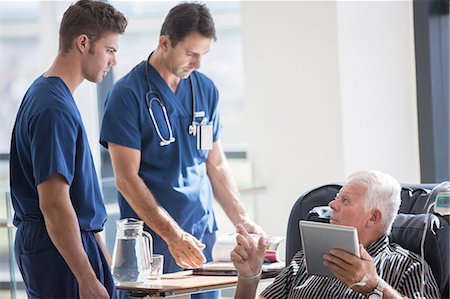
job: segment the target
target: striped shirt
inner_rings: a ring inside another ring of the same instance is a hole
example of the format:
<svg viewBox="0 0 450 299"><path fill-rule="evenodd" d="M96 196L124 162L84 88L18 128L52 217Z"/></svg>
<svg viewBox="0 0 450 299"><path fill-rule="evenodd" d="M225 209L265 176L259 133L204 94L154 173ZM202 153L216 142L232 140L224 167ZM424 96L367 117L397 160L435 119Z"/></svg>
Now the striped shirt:
<svg viewBox="0 0 450 299"><path fill-rule="evenodd" d="M369 246L366 250L373 258L378 274L384 281L395 289L401 294L409 298L429 298L435 299L441 297L434 277L431 272L431 268L426 263L425 270L425 284L421 284L421 277L422 265L420 256L403 248L396 244L389 244L389 240L386 235ZM284 269L276 278L277 279L260 294L266 298L301 299L317 299L321 298L325 299L334 298L359 299L365 299L364 295L354 291L334 277L330 277L311 275L307 274L305 261L302 249L294 257L289 266Z"/></svg>

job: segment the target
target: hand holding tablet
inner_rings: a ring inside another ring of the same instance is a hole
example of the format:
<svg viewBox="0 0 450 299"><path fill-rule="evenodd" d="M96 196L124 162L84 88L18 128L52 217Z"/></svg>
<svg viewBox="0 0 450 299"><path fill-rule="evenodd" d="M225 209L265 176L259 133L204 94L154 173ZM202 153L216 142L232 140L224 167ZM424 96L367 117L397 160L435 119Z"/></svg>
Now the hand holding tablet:
<svg viewBox="0 0 450 299"><path fill-rule="evenodd" d="M358 257L360 257L358 236L356 228L348 226L302 220L299 222L302 244L305 256L308 274L327 276L334 276L330 270L323 264L323 254L329 253L331 249L335 248L344 250Z"/></svg>

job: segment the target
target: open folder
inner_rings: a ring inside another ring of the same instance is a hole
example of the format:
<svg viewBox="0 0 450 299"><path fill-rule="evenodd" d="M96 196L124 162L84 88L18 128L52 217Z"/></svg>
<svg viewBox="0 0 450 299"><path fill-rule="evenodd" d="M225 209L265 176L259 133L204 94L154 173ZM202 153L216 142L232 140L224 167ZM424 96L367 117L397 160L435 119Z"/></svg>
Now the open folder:
<svg viewBox="0 0 450 299"><path fill-rule="evenodd" d="M237 275L236 269L231 261L230 254L236 245L236 233L226 233L219 237L212 249L212 255L213 261L205 264L201 268L193 269L193 275ZM285 265L284 257L285 249L285 237L280 237L272 236L265 239L266 244L265 259L262 269L263 274L271 274L280 272ZM258 241L259 236L254 236L255 243Z"/></svg>

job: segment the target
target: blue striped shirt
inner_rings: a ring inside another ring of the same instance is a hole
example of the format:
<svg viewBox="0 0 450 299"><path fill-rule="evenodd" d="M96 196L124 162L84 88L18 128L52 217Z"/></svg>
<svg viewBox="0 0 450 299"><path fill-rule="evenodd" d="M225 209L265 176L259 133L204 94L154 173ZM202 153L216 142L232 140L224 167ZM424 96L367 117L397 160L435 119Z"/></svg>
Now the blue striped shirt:
<svg viewBox="0 0 450 299"><path fill-rule="evenodd" d="M388 284L398 291L402 295L408 298L428 298L432 299L441 298L437 284L429 266L425 262L425 283L421 284L421 278L422 264L420 256L403 248L398 245L393 243L389 244L389 240L386 235L370 245L366 249L373 259L379 276ZM306 269L306 265L303 251L298 251L289 265L276 277L275 281L264 290L261 295L268 299L272 298L301 299L335 298L358 299L365 299L365 295L354 291L348 287L335 277L329 277L312 275L308 275Z"/></svg>

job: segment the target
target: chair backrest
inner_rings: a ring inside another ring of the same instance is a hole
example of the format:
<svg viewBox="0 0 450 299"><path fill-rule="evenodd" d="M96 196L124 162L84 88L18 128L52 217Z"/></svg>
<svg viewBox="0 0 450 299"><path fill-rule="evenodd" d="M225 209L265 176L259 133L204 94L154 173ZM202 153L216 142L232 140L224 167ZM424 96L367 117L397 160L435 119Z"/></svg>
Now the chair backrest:
<svg viewBox="0 0 450 299"><path fill-rule="evenodd" d="M424 255L425 259L431 268L439 286L442 298L449 298L449 272L450 266L449 219L432 214L425 214L429 205L429 199L428 194L436 184L402 184L401 200L402 200L398 215L395 219L390 237L391 241L396 243L407 249L420 255L421 251L420 241L422 237L424 226L428 223L427 233L425 238ZM302 249L299 227L299 220L308 220L325 222L329 222L330 210L327 206L329 202L333 199L343 185L339 183L320 186L301 195L292 208L289 219L286 240L286 261L290 261L298 250Z"/></svg>

